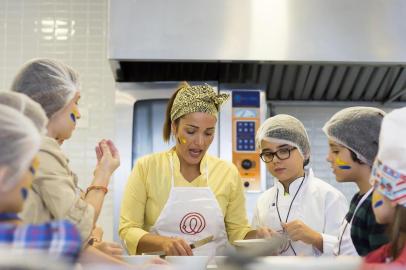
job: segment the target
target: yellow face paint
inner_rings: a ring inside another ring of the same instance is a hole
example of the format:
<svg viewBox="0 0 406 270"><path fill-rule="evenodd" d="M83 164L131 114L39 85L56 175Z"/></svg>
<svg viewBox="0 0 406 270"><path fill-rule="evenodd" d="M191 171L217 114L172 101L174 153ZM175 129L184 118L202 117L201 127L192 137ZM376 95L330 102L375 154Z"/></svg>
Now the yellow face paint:
<svg viewBox="0 0 406 270"><path fill-rule="evenodd" d="M37 156L35 156L31 164L30 168L29 168L31 173L33 174L31 175L35 175L35 174L38 169L40 164L39 160Z"/></svg>
<svg viewBox="0 0 406 270"><path fill-rule="evenodd" d="M31 165L30 165L29 169L32 175L35 176L36 172L38 169L40 164L39 160L37 156L35 156L32 161ZM26 186L21 188L21 194L23 199L26 200L28 196L29 190L31 189L32 185L32 181L30 181L29 185Z"/></svg>
<svg viewBox="0 0 406 270"><path fill-rule="evenodd" d="M381 207L384 203L383 199L383 195L379 192L375 190L373 193L372 198L372 204L373 208L377 208Z"/></svg>
<svg viewBox="0 0 406 270"><path fill-rule="evenodd" d="M335 161L336 165L337 163L338 168L345 170L347 170L351 169L351 165L350 167L349 164L337 157Z"/></svg>
<svg viewBox="0 0 406 270"><path fill-rule="evenodd" d="M79 114L79 113L77 109L76 108L74 109L73 110L70 115L71 120L76 123L77 118L78 120Z"/></svg>
<svg viewBox="0 0 406 270"><path fill-rule="evenodd" d="M186 144L187 142L185 138L181 137L180 136L180 141L182 144Z"/></svg>

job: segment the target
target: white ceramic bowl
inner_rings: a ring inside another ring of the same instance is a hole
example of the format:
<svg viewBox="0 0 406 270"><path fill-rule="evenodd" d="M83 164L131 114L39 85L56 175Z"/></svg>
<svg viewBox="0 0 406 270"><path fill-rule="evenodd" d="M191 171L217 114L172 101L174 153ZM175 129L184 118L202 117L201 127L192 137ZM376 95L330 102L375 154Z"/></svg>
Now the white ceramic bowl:
<svg viewBox="0 0 406 270"><path fill-rule="evenodd" d="M209 258L208 256L166 256L166 261L173 265L176 269L180 269L184 270L188 269L199 270L206 270Z"/></svg>
<svg viewBox="0 0 406 270"><path fill-rule="evenodd" d="M281 270L343 270L341 269L350 270L358 270L363 260L359 257L340 256L338 257L308 257L276 256L271 257L264 257L254 264L250 265L249 269L262 270L276 269Z"/></svg>
<svg viewBox="0 0 406 270"><path fill-rule="evenodd" d="M129 264L134 265L141 265L155 258L159 258L159 256L155 255L124 255L126 256L122 256L123 260Z"/></svg>
<svg viewBox="0 0 406 270"><path fill-rule="evenodd" d="M225 262L227 258L227 256L215 256L214 261L215 259L215 264L218 265L224 265Z"/></svg>

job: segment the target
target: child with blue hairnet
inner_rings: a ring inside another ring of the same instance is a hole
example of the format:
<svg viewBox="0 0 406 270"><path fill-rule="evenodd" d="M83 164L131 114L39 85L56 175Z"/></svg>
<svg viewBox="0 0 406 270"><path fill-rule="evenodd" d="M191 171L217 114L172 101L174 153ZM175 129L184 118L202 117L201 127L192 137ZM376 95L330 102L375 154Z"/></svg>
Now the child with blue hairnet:
<svg viewBox="0 0 406 270"><path fill-rule="evenodd" d="M338 238L339 240L334 249L334 255L355 255L364 256L388 242L385 232L386 226L376 223L374 213L371 206L372 194L372 187L369 181L372 165L378 150L378 139L382 120L385 114L382 110L370 107L349 107L338 112L324 125L323 130L327 135L329 143L329 153L327 159L331 166L338 182L354 182L357 186L359 190L353 197L351 201L349 210L342 222Z"/></svg>

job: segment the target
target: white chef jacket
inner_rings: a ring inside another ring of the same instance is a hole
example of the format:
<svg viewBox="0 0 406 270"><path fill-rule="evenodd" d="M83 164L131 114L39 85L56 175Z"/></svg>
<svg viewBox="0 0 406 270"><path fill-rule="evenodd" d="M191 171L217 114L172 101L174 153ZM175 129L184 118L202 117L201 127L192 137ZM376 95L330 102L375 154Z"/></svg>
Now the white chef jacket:
<svg viewBox="0 0 406 270"><path fill-rule="evenodd" d="M334 246L338 240L338 235L341 222L348 211L348 202L342 193L329 184L314 176L311 169L306 171L303 183L292 205L287 223L298 219L314 230L322 234L323 240L323 255L333 255L333 250ZM277 189L279 189L278 202L278 207L282 222L285 222L291 202L299 188L303 178L302 176L290 184L289 189L289 194L284 194L284 188L282 184L276 180L275 185L263 193L258 199L252 222L253 228L268 227L276 231L281 231L282 229L276 208L276 197ZM292 246L298 255L317 256L322 255L320 251L310 245L300 241L292 241ZM292 248L290 248L280 255L294 255Z"/></svg>

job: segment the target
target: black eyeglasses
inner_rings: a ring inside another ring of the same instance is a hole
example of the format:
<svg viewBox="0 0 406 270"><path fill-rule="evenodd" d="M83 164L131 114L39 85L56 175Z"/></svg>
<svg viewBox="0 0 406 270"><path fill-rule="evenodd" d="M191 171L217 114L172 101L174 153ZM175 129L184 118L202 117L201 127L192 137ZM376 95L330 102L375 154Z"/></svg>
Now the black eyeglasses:
<svg viewBox="0 0 406 270"><path fill-rule="evenodd" d="M296 149L296 147L291 147L293 148L284 148L277 150L279 151L273 152L269 151L265 151L259 154L261 159L266 163L272 162L275 156L277 156L279 160L285 160L289 158L292 150Z"/></svg>

